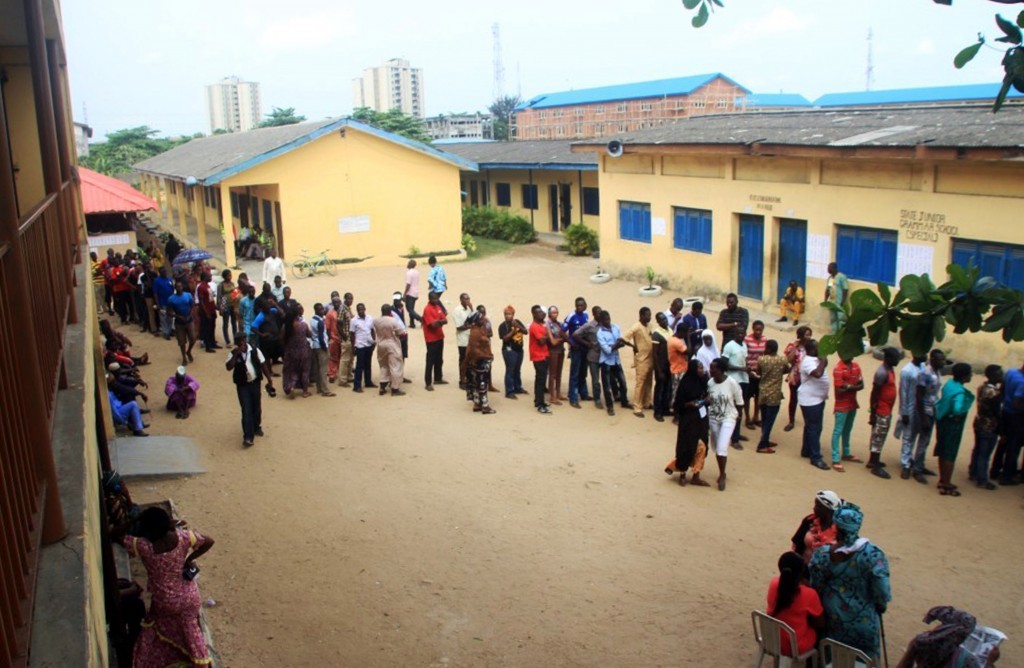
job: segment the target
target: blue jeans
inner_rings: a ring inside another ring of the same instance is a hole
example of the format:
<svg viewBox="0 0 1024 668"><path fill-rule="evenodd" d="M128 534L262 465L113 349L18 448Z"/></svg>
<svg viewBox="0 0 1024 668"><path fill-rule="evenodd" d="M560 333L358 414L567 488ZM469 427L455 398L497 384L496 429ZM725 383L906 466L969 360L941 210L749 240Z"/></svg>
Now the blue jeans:
<svg viewBox="0 0 1024 668"><path fill-rule="evenodd" d="M586 383L587 365L586 359L587 351L584 347L570 347L569 352L570 361L568 398L571 404L578 403L580 399L589 400Z"/></svg>
<svg viewBox="0 0 1024 668"><path fill-rule="evenodd" d="M810 406L800 406L805 423L802 442L801 456L809 458L813 464L822 461L820 437L823 429L823 419L825 407L825 402Z"/></svg>
<svg viewBox="0 0 1024 668"><path fill-rule="evenodd" d="M136 401L123 402L119 410L112 411L115 421L127 425L134 431L142 431L144 427L139 406Z"/></svg>
<svg viewBox="0 0 1024 668"><path fill-rule="evenodd" d="M762 426L762 432L758 448L761 449L769 447L770 434L780 411L780 405L770 406L762 405L760 406Z"/></svg>
<svg viewBox="0 0 1024 668"><path fill-rule="evenodd" d="M975 430L976 443L971 458L969 472L976 483L982 486L989 482L988 474L991 456L998 440L998 433L992 432L984 432Z"/></svg>
<svg viewBox="0 0 1024 668"><path fill-rule="evenodd" d="M851 433L857 413L856 409L851 411L835 413L834 426L831 445L832 449L832 462L837 463L841 462L840 451L841 444L843 457L851 455L850 442Z"/></svg>
<svg viewBox="0 0 1024 668"><path fill-rule="evenodd" d="M924 421L915 413L910 416L909 424L904 427L902 438L901 453L901 468L911 469L915 472L923 472L927 447L930 440L934 424L934 419L928 415Z"/></svg>
<svg viewBox="0 0 1024 668"><path fill-rule="evenodd" d="M524 352L503 348L502 353L505 365L504 390L506 396L513 396L522 390L521 368L523 362Z"/></svg>

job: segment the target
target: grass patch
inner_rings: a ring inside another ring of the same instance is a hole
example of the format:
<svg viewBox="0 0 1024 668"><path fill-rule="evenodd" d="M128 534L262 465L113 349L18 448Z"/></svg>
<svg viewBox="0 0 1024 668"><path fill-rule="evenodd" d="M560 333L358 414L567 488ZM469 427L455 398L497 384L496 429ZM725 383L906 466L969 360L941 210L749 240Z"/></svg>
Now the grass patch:
<svg viewBox="0 0 1024 668"><path fill-rule="evenodd" d="M507 241L477 236L473 236L477 247L474 251L466 253L470 260L481 259L489 256L506 252L517 245Z"/></svg>

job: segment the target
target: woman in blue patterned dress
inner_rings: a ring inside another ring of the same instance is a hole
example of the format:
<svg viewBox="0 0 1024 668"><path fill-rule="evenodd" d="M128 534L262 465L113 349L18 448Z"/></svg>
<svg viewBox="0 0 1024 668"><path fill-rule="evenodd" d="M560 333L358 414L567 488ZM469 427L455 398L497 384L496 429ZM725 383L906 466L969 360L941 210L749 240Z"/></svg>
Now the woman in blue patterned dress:
<svg viewBox="0 0 1024 668"><path fill-rule="evenodd" d="M865 538L858 536L864 515L859 507L851 503L845 503L834 514L833 520L837 530L836 543L819 547L815 552L809 564L811 586L819 593L827 619L827 637L834 639L859 649L874 657L879 655L880 633L880 615L884 613L891 598L888 561L884 552Z"/></svg>

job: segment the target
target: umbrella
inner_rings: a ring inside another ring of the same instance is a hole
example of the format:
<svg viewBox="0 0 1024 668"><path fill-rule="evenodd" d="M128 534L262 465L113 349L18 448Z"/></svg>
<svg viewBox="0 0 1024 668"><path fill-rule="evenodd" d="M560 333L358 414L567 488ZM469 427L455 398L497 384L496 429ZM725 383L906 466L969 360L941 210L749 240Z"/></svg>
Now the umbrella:
<svg viewBox="0 0 1024 668"><path fill-rule="evenodd" d="M188 249L180 252L175 256L173 263L174 265L189 264L209 259L213 257L211 253L203 249Z"/></svg>

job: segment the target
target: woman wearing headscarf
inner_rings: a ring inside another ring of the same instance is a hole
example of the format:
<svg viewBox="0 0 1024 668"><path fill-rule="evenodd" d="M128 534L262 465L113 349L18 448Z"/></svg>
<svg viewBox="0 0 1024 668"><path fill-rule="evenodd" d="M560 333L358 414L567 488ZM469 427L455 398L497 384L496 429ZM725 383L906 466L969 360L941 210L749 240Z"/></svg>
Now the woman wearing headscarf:
<svg viewBox="0 0 1024 668"><path fill-rule="evenodd" d="M790 644L788 634L781 634L783 656L800 656L817 646L817 630L824 627L823 607L816 591L803 583L806 571L804 560L794 552L790 551L781 555L778 562L779 574L771 581L767 595L766 611L771 617L781 620L794 630L797 643L797 653L793 652Z"/></svg>
<svg viewBox="0 0 1024 668"><path fill-rule="evenodd" d="M879 656L881 616L891 598L888 560L881 549L859 534L864 514L856 504L845 503L832 515L837 530L836 543L822 546L815 551L809 564L810 582L821 598L827 618L827 636L861 650L873 657Z"/></svg>
<svg viewBox="0 0 1024 668"><path fill-rule="evenodd" d="M836 538L836 527L833 520L835 511L841 506L842 501L836 493L830 490L822 490L816 493L812 513L803 519L792 539L792 551L803 558L805 562L809 562L815 551L823 545L834 543Z"/></svg>
<svg viewBox="0 0 1024 668"><path fill-rule="evenodd" d="M951 481L967 415L975 401L975 396L965 385L970 382L972 374L970 365L965 363L953 364L952 377L942 386L941 397L935 406L936 428L936 436L935 454L939 459L939 478L937 486L941 495L960 496L958 488Z"/></svg>
<svg viewBox="0 0 1024 668"><path fill-rule="evenodd" d="M697 349L695 356L703 365L704 369L709 372L712 361L718 359L721 355L716 342L712 330L704 330L701 335L702 346Z"/></svg>
<svg viewBox="0 0 1024 668"><path fill-rule="evenodd" d="M930 609L923 621L928 623L939 621L940 625L917 635L911 642L896 668L980 668L994 665L998 660L1000 655L998 644L988 649L987 653L973 654L961 645L972 633L977 625L975 617L965 611L949 606L937 606Z"/></svg>
<svg viewBox="0 0 1024 668"><path fill-rule="evenodd" d="M471 400L474 406L473 410L486 415L496 413L494 409L489 406L488 393L490 382L490 374L493 355L491 348L491 331L484 306L478 305L475 312L467 318L466 324L470 326L470 333L466 355L467 383L467 398Z"/></svg>
<svg viewBox="0 0 1024 668"><path fill-rule="evenodd" d="M699 477L706 457L709 428L708 415L706 403L708 379L704 366L698 359L689 364L678 385L673 406L678 422L675 457L665 470L670 475L675 471L680 471L679 486L687 485L686 471L692 467L693 473L689 482L697 486L710 486Z"/></svg>

